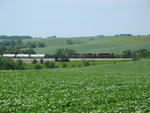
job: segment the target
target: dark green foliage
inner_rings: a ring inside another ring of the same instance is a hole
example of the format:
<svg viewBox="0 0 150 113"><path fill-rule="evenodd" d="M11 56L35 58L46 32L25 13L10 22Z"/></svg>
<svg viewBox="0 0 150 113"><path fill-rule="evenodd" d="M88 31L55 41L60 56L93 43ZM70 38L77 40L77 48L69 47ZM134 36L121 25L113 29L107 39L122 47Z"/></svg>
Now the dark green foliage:
<svg viewBox="0 0 150 113"><path fill-rule="evenodd" d="M45 58L50 58L55 57L49 54L45 54Z"/></svg>
<svg viewBox="0 0 150 113"><path fill-rule="evenodd" d="M78 66L79 67L81 67L80 63Z"/></svg>
<svg viewBox="0 0 150 113"><path fill-rule="evenodd" d="M142 50L138 50L137 52L139 55L139 57L144 58L150 57L150 51L149 51L146 49L140 49Z"/></svg>
<svg viewBox="0 0 150 113"><path fill-rule="evenodd" d="M122 52L122 57L125 58L131 58L131 50L126 50Z"/></svg>
<svg viewBox="0 0 150 113"><path fill-rule="evenodd" d="M67 64L63 64L62 67L67 67Z"/></svg>
<svg viewBox="0 0 150 113"><path fill-rule="evenodd" d="M27 47L32 48L41 47L45 47L45 44L41 42L36 43L38 42L32 42L28 41L27 43Z"/></svg>
<svg viewBox="0 0 150 113"><path fill-rule="evenodd" d="M0 42L0 54L6 54L4 53L15 54L35 54L36 52L31 48L34 48L29 45L25 43L23 43L21 39L16 39L18 40L7 40Z"/></svg>
<svg viewBox="0 0 150 113"><path fill-rule="evenodd" d="M17 53L26 54L36 54L36 52L31 48L23 50L21 50Z"/></svg>
<svg viewBox="0 0 150 113"><path fill-rule="evenodd" d="M71 67L76 67L76 65L74 64L72 64Z"/></svg>
<svg viewBox="0 0 150 113"><path fill-rule="evenodd" d="M36 45L36 47L45 47L45 44L40 42L39 41Z"/></svg>
<svg viewBox="0 0 150 113"><path fill-rule="evenodd" d="M57 61L58 63L59 59L56 55L54 58L56 63Z"/></svg>
<svg viewBox="0 0 150 113"><path fill-rule="evenodd" d="M35 67L35 69L42 69L42 66L40 64L36 64Z"/></svg>
<svg viewBox="0 0 150 113"><path fill-rule="evenodd" d="M67 42L67 44L72 45L73 44L72 40L68 39Z"/></svg>
<svg viewBox="0 0 150 113"><path fill-rule="evenodd" d="M133 58L135 55L139 58L137 59L142 58L149 58L150 56L150 51L149 51L145 49L141 49L141 50L134 51L130 50L127 50L123 51L122 56L122 57L127 58Z"/></svg>
<svg viewBox="0 0 150 113"><path fill-rule="evenodd" d="M43 64L44 62L42 57L40 60L40 64Z"/></svg>
<svg viewBox="0 0 150 113"><path fill-rule="evenodd" d="M1 57L0 60L0 70L23 70L24 69L24 65L22 61L20 60L16 61L16 62L11 58L5 58Z"/></svg>
<svg viewBox="0 0 150 113"><path fill-rule="evenodd" d="M89 66L90 65L88 61L83 60L83 62L82 60L83 66Z"/></svg>
<svg viewBox="0 0 150 113"><path fill-rule="evenodd" d="M36 64L37 62L36 58L33 58L32 64Z"/></svg>
<svg viewBox="0 0 150 113"><path fill-rule="evenodd" d="M44 64L45 68L55 68L55 62L45 61Z"/></svg>
<svg viewBox="0 0 150 113"><path fill-rule="evenodd" d="M16 68L16 69L21 70L25 69L24 66L25 65L22 60L21 61L20 59L16 61L16 65L17 63Z"/></svg>
<svg viewBox="0 0 150 113"><path fill-rule="evenodd" d="M61 62L62 62L66 61L65 62L70 60L64 55L71 53L76 53L74 50L70 49L58 49L55 53L55 61L58 61L59 57Z"/></svg>
<svg viewBox="0 0 150 113"><path fill-rule="evenodd" d="M66 62L70 61L68 57L63 57L61 58L60 59L61 62Z"/></svg>
<svg viewBox="0 0 150 113"><path fill-rule="evenodd" d="M10 36L2 35L1 37L0 35L0 39L31 39L33 37L29 36Z"/></svg>

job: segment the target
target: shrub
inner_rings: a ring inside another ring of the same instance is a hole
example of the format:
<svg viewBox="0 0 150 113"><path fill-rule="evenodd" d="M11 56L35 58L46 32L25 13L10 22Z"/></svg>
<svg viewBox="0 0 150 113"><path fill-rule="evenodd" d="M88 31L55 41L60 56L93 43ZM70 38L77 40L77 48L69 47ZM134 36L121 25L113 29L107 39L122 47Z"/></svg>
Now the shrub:
<svg viewBox="0 0 150 113"><path fill-rule="evenodd" d="M42 66L38 64L36 64L35 67L35 69L42 69Z"/></svg>
<svg viewBox="0 0 150 113"><path fill-rule="evenodd" d="M80 63L78 66L79 67L81 67Z"/></svg>
<svg viewBox="0 0 150 113"><path fill-rule="evenodd" d="M45 68L55 68L55 62L46 61L44 64Z"/></svg>
<svg viewBox="0 0 150 113"><path fill-rule="evenodd" d="M4 57L0 58L0 70L13 70L17 69L21 70L24 69L24 65L22 61L20 60L19 60L15 62L14 61L12 58L2 58Z"/></svg>
<svg viewBox="0 0 150 113"><path fill-rule="evenodd" d="M72 64L71 67L76 67L76 65Z"/></svg>
<svg viewBox="0 0 150 113"><path fill-rule="evenodd" d="M67 67L67 64L63 64L62 67Z"/></svg>
<svg viewBox="0 0 150 113"><path fill-rule="evenodd" d="M89 66L89 62L84 60L83 62L83 66Z"/></svg>

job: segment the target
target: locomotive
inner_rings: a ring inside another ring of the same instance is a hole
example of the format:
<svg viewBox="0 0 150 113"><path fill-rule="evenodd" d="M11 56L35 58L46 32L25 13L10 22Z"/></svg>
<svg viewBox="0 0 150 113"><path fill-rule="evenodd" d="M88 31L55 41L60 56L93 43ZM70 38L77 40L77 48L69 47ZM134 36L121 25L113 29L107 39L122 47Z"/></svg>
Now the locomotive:
<svg viewBox="0 0 150 113"><path fill-rule="evenodd" d="M113 58L114 56L114 54L112 53L101 53L97 54L87 53L82 54L78 53L73 53L65 55L66 57L71 58Z"/></svg>

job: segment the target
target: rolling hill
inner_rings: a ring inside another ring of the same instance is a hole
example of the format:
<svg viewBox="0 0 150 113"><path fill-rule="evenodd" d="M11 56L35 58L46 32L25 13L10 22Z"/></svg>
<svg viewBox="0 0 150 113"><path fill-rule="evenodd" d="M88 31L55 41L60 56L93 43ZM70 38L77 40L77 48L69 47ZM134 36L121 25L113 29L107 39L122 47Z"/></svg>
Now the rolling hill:
<svg viewBox="0 0 150 113"><path fill-rule="evenodd" d="M46 47L44 48L37 48L34 50L38 53L48 54L52 54L55 53L56 50L60 48L66 48L73 49L80 53L114 53L119 54L123 51L128 49L133 50L137 50L145 48L146 49L150 50L150 36L114 36L107 36L103 37L86 37L68 38L44 39L32 39L29 41L42 42L46 44ZM27 39L26 41L28 41Z"/></svg>

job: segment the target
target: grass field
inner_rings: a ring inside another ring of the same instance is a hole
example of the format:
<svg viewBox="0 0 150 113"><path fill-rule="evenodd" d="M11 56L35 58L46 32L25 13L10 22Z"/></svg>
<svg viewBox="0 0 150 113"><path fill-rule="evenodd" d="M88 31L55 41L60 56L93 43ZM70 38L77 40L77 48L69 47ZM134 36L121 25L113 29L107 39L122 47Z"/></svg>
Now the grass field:
<svg viewBox="0 0 150 113"><path fill-rule="evenodd" d="M78 112L89 112L93 113L102 112L116 113L118 112L127 113L131 112L142 113L146 113L150 112L150 60L140 60L135 66L132 61L128 62L113 64L108 64L97 66L93 66L77 68L64 68L47 70L43 70L11 71L0 71L0 113L13 112L59 112L75 113Z"/></svg>
<svg viewBox="0 0 150 113"><path fill-rule="evenodd" d="M150 50L150 36L134 36L130 37L124 36L125 37L117 36L119 37L111 36L107 37L107 36L103 38L97 37L85 37L65 39L62 38L58 39L35 39L31 41L36 41L45 42L47 46L46 48L37 48L34 50L38 53L44 53L51 54L55 53L56 50L60 48L68 48L73 49L80 53L107 53L105 52L112 53L116 53L118 54L123 53L121 52L128 49L133 50L137 50L145 48L146 49ZM70 40L74 43L70 45L67 43L67 40ZM93 40L90 40L91 39Z"/></svg>

